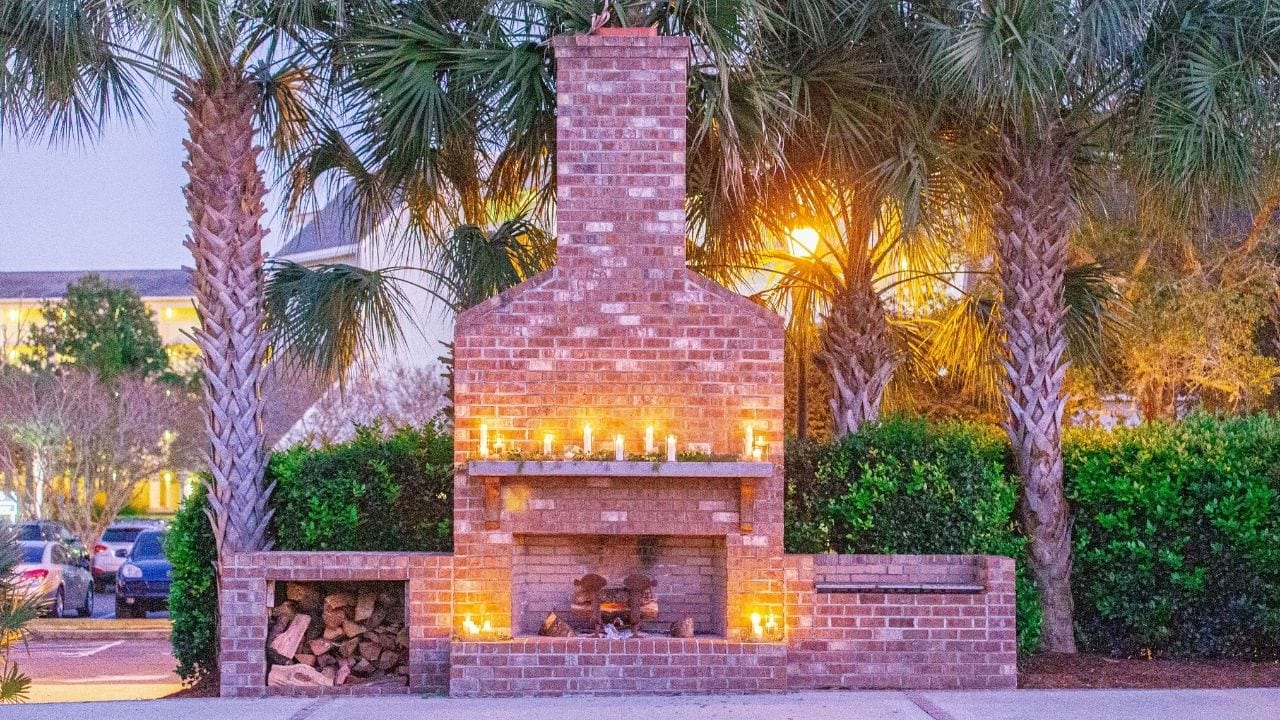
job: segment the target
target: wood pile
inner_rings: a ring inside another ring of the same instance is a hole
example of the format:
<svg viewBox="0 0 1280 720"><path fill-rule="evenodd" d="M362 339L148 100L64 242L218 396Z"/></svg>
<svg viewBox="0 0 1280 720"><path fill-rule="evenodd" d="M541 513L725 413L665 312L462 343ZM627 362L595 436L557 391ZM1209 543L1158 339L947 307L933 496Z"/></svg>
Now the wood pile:
<svg viewBox="0 0 1280 720"><path fill-rule="evenodd" d="M370 582L344 583L284 582L283 597L271 611L266 651L269 665L268 685L323 686L352 685L407 685L409 633L406 622L403 584Z"/></svg>

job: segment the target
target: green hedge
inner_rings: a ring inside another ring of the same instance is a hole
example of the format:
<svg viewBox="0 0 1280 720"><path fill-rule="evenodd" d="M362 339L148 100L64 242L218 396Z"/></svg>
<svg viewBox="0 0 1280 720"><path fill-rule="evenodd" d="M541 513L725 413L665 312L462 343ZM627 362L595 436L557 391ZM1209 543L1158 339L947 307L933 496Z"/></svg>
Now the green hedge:
<svg viewBox="0 0 1280 720"><path fill-rule="evenodd" d="M1222 420L1198 414L1177 424L1152 424L1118 432L1078 431L1068 434L1065 455L1068 495L1076 510L1073 584L1076 606L1077 635L1084 650L1127 655L1280 658L1280 421L1266 416Z"/></svg>
<svg viewBox="0 0 1280 720"><path fill-rule="evenodd" d="M352 441L317 450L302 446L272 455L267 477L276 483L272 498L275 547L280 550L448 551L452 545L453 448L451 435L432 425L420 429L404 428L384 439L376 428L362 428Z"/></svg>
<svg viewBox="0 0 1280 720"><path fill-rule="evenodd" d="M320 448L298 447L271 456L266 481L276 485L271 499L275 549L302 551L331 550L386 550L429 551L450 550L452 537L452 435L433 425L422 428L402 428L384 439L376 428L362 428L351 442ZM166 552L173 566L170 612L173 620L172 642L180 676L191 682L215 667L217 641L215 551L214 540L206 514L208 499L203 483L180 507L168 537Z"/></svg>
<svg viewBox="0 0 1280 720"><path fill-rule="evenodd" d="M917 418L893 417L869 426L833 445L793 442L787 446L786 543L789 552L976 554L1007 555L1019 560L1017 591L1019 645L1029 651L1039 642L1040 618L1034 588L1025 570L1025 540L1013 521L1019 484L1008 470L1007 445L1000 430L987 426L960 422L933 423Z"/></svg>
<svg viewBox="0 0 1280 720"><path fill-rule="evenodd" d="M194 682L207 673L216 673L217 622L216 618L217 598L215 565L216 559L215 541L207 513L209 505L205 476L196 486L191 495L185 499L177 512L166 537L165 552L172 565L169 611L172 619L171 641L178 666L176 671L183 679Z"/></svg>

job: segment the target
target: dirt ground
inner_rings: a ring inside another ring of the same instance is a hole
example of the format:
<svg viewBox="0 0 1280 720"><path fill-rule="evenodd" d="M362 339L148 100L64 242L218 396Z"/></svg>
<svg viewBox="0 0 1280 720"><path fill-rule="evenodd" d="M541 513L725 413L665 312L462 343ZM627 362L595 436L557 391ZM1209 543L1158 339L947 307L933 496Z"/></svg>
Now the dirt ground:
<svg viewBox="0 0 1280 720"><path fill-rule="evenodd" d="M1230 660L1115 659L1103 656L1081 654L1077 656L1042 654L1019 659L1019 687L1033 689L1102 689L1233 688L1280 687L1280 662L1254 662Z"/></svg>

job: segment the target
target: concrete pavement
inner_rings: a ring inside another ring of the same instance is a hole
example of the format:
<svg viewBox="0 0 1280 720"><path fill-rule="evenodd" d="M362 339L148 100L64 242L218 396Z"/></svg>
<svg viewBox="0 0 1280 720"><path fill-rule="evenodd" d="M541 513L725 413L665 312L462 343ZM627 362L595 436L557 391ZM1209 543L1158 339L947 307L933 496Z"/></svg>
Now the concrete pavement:
<svg viewBox="0 0 1280 720"><path fill-rule="evenodd" d="M1038 691L1034 690L908 693L898 692L834 692L755 696L715 696L470 700L413 697L238 700L201 699L83 704L55 704L0 707L0 719L49 720L88 718L95 720L226 720L346 720L363 717L385 720L476 720L600 720L604 718L639 718L651 720L1114 720L1273 720L1280 717L1280 689L1112 691Z"/></svg>

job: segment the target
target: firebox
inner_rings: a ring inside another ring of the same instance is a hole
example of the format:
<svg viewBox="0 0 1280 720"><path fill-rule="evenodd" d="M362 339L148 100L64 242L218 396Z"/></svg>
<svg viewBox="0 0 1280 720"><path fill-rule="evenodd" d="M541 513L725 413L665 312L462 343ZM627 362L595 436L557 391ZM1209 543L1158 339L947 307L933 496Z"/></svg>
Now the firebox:
<svg viewBox="0 0 1280 720"><path fill-rule="evenodd" d="M603 607L603 622L628 631L640 618L631 618L627 579L639 576L649 581L651 601L642 619L641 634L669 636L674 625L691 619L693 635L724 636L727 579L725 543L723 537L571 535L517 535L512 574L512 600L516 635L537 635L550 612L563 620L577 635L599 635L587 608L573 606L583 578L593 575L605 580L604 592L597 594Z"/></svg>

